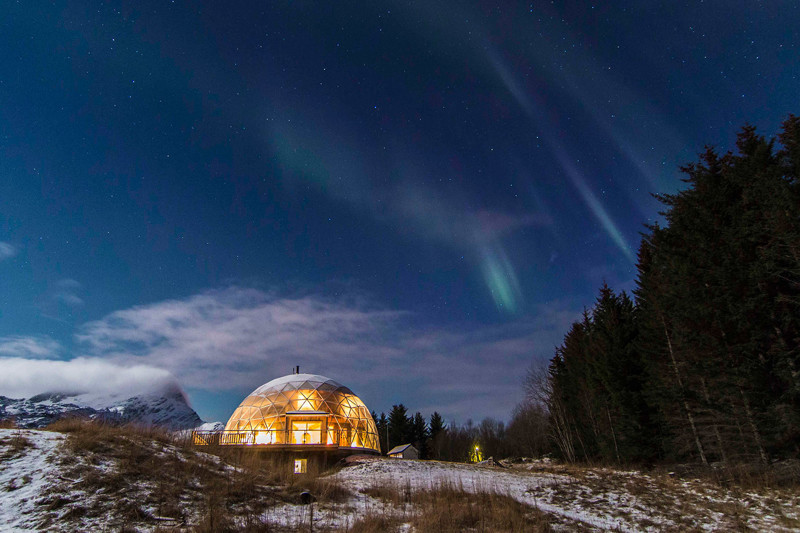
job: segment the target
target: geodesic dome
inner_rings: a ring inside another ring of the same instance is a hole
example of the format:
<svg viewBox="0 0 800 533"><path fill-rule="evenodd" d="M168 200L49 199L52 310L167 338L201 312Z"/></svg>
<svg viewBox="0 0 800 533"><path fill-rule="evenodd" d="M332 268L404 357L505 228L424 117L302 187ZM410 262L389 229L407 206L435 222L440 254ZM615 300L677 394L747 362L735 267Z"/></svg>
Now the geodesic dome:
<svg viewBox="0 0 800 533"><path fill-rule="evenodd" d="M221 438L220 444L263 445L279 448L309 447L345 449L380 452L380 448L375 423L367 407L350 389L327 377L310 374L293 374L270 381L258 388L245 398L229 419Z"/></svg>

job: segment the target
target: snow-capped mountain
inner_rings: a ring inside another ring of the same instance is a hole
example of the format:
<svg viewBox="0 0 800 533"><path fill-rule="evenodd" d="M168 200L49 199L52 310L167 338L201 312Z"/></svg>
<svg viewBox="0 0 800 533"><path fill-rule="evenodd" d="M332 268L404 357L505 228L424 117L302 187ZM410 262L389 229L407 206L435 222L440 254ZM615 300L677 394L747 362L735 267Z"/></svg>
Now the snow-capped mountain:
<svg viewBox="0 0 800 533"><path fill-rule="evenodd" d="M29 398L15 399L0 396L0 420L13 419L18 427L39 428L66 416L77 416L123 424L130 423L166 427L170 429L183 429L194 428L203 423L197 414L189 405L183 392L177 384L171 383L157 389L138 395L107 393L54 393L40 394Z"/></svg>
<svg viewBox="0 0 800 533"><path fill-rule="evenodd" d="M225 423L218 421L213 422L206 422L199 426L193 429L200 431L223 431L225 428Z"/></svg>

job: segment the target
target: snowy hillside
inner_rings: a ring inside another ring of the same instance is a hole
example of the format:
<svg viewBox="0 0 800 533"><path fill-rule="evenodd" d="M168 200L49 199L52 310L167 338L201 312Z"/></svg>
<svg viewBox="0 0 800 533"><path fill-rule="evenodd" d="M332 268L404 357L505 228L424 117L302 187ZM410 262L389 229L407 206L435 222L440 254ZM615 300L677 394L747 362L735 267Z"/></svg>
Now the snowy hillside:
<svg viewBox="0 0 800 533"><path fill-rule="evenodd" d="M50 432L43 432L0 430L0 531L34 531L41 518L41 509L37 502L51 485L57 482L59 472L53 461L59 455L59 446L64 440L64 435Z"/></svg>
<svg viewBox="0 0 800 533"><path fill-rule="evenodd" d="M171 383L142 394L98 393L87 392L81 393L55 393L43 394L23 399L13 399L0 396L0 420L13 419L17 427L32 428L40 428L63 417L72 415L108 421L115 423L133 423L162 426L172 429L183 429L198 427L203 422L189 405L178 384Z"/></svg>
<svg viewBox="0 0 800 533"><path fill-rule="evenodd" d="M598 468L568 467L536 462L512 465L502 468L429 461L389 460L381 458L363 458L336 474L335 478L361 493L375 492L375 487L391 487L400 492L428 491L443 486L455 486L468 492L505 495L549 515L553 529L572 531L757 531L800 531L800 495L795 491L780 492L763 489L759 493L732 488L728 489L703 481L674 479L668 475L655 476L640 472Z"/></svg>
<svg viewBox="0 0 800 533"><path fill-rule="evenodd" d="M315 531L348 532L367 530L393 532L464 531L800 531L800 495L795 488L743 488L661 474L527 462L500 467L365 457L353 458L333 475L301 477L278 473L268 462L226 459L158 434L84 424L84 428L69 427L64 434L34 430L0 430L0 531L59 531L120 530L147 532L160 530L201 531L248 530L291 531L306 530L313 517ZM318 499L312 507L299 504L301 491L308 490Z"/></svg>

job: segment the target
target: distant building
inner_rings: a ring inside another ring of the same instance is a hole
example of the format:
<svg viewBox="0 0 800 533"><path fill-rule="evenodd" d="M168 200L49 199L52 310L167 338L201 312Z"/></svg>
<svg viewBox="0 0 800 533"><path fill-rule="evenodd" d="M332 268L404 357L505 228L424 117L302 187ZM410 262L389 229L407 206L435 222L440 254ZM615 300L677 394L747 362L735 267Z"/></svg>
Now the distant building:
<svg viewBox="0 0 800 533"><path fill-rule="evenodd" d="M403 444L395 447L388 452L388 456L393 458L412 459L419 459L419 452L413 445L409 444Z"/></svg>

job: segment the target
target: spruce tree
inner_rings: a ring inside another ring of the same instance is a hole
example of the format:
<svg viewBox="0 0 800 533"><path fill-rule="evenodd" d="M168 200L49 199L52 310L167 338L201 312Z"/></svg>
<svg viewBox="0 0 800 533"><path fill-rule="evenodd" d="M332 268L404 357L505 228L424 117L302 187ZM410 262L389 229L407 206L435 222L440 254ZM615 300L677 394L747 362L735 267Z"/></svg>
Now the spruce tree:
<svg viewBox="0 0 800 533"><path fill-rule="evenodd" d="M779 137L785 148L775 153L774 143L756 134L753 127L745 127L737 138L737 152L720 155L708 148L699 161L683 168L689 188L676 194L658 196L665 205L667 226L651 228L642 245L647 248L647 264L640 264L638 296L644 316L643 351L660 358L662 368L671 366L675 377L672 396L679 399L699 453L724 462L757 460L767 464L770 454L793 448L796 455L798 405L791 392L798 382L791 368L797 363L798 271L798 213L800 205L796 172L797 118L789 117ZM660 411L665 420L674 408L661 404ZM660 342L656 331L665 330Z"/></svg>
<svg viewBox="0 0 800 533"><path fill-rule="evenodd" d="M389 449L393 448L399 445L410 443L410 436L411 422L407 414L407 408L402 404L393 405L388 418L389 434Z"/></svg>
<svg viewBox="0 0 800 533"><path fill-rule="evenodd" d="M410 429L410 443L418 450L420 459L428 459L428 447L429 431L424 417L418 411L411 420Z"/></svg>
<svg viewBox="0 0 800 533"><path fill-rule="evenodd" d="M429 458L434 459L440 459L442 455L443 442L446 437L446 431L447 429L442 416L438 412L434 412L430 417L429 426Z"/></svg>
<svg viewBox="0 0 800 533"><path fill-rule="evenodd" d="M389 449L387 446L387 439L388 419L383 411L378 419L373 413L373 418L375 419L381 451L381 453L385 455Z"/></svg>

